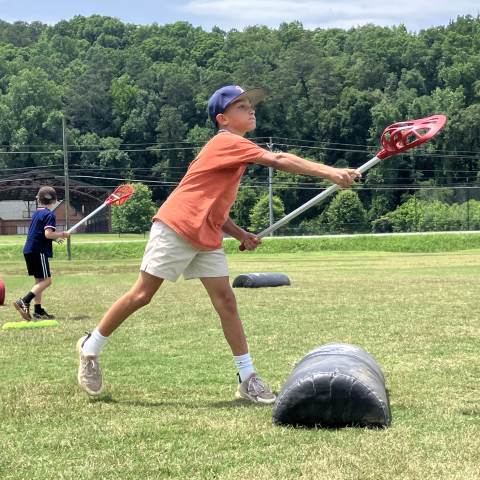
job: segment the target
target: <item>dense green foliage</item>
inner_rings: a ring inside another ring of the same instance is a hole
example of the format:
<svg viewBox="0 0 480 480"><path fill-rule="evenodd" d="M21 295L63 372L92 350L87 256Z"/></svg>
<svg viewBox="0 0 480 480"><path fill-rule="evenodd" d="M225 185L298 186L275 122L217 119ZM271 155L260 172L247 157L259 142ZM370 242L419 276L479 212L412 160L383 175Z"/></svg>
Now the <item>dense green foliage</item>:
<svg viewBox="0 0 480 480"><path fill-rule="evenodd" d="M404 232L427 231L472 230L480 230L480 202L475 200L470 200L462 204L455 203L450 204L436 200L431 202L411 198L396 209L379 218L373 222L373 229L377 232Z"/></svg>
<svg viewBox="0 0 480 480"><path fill-rule="evenodd" d="M344 190L336 195L322 214L312 219L302 221L299 230L304 234L337 233L360 233L369 231L369 225L367 219L367 213L356 192L352 190Z"/></svg>
<svg viewBox="0 0 480 480"><path fill-rule="evenodd" d="M61 115L67 115L72 173L103 177L84 181L106 184L105 177L158 181L152 187L154 201L160 202L170 193L203 143L215 132L205 116L208 96L224 83L267 87L270 97L258 110L258 128L254 134L257 142L263 145L273 136L273 148L289 150L332 165L361 165L377 147L382 130L394 121L440 113L450 116L446 129L430 146L382 163L356 188L370 222L393 210L415 192L410 187L476 185L479 159L474 153L479 150L480 136L480 18L461 17L447 26L431 28L412 34L404 26L392 27L367 26L349 29L304 29L300 23L282 24L277 30L255 25L242 31L204 30L184 22L167 25L131 25L106 16L78 17L52 25L0 22L0 169L61 165ZM275 191L288 213L325 184L314 179L275 172ZM266 168L252 166L245 177L249 207L235 208L232 215L245 227L252 209L266 188ZM320 215L324 205L297 219L296 224ZM454 195L450 202L463 201Z"/></svg>
<svg viewBox="0 0 480 480"><path fill-rule="evenodd" d="M269 198L268 194L264 194L252 208L250 216L250 230L253 232L259 232L269 226ZM272 204L273 222L280 220L285 214L283 202L278 196L274 195L272 198Z"/></svg>
<svg viewBox="0 0 480 480"><path fill-rule="evenodd" d="M140 183L134 183L135 194L125 204L118 208L114 206L112 209L112 231L118 233L142 233L150 229L152 218L156 211L155 205L152 199L152 194L150 189L146 186Z"/></svg>

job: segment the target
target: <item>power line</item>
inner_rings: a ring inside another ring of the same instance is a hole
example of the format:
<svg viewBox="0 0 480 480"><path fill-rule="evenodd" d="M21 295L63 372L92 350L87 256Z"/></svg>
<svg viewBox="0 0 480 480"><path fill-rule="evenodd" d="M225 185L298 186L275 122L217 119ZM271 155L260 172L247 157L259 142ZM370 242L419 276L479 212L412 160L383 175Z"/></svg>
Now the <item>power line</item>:
<svg viewBox="0 0 480 480"><path fill-rule="evenodd" d="M164 152L183 151L192 150L199 147L173 147L169 148L128 149L106 149L84 150L69 150L70 154L107 153L145 153ZM351 149L327 147L322 147L288 144L276 144L274 145L292 149L294 148L314 150L330 152L331 151L347 153L359 153L367 155L373 155L374 150L362 149ZM478 154L469 156L465 155L452 154L428 152L419 152L415 153L409 152L403 152L397 156L408 156L413 158L424 157L429 157L455 159L479 159ZM8 151L10 152L0 151L0 155L46 155L59 154L61 151Z"/></svg>
<svg viewBox="0 0 480 480"><path fill-rule="evenodd" d="M413 190L442 190L446 189L465 190L480 190L480 186L464 184L438 185L402 184L386 184L357 185L353 185L350 189L358 191L387 190L390 191L400 190L398 191ZM318 191L319 190L324 190L329 187L324 185L306 184L299 184L292 182L274 182L273 185L274 190L287 190L291 191L306 190ZM175 187L180 183L176 181L169 181L142 179L136 179L134 182L148 183L154 186ZM93 180L112 180L124 182L125 178L92 176L80 176L70 175L70 178L89 178ZM268 186L268 182L257 182L239 185L241 189L248 188L256 188L266 189ZM75 189L104 188L115 188L119 184L111 185L102 185L87 184L83 185L77 185ZM0 183L9 183L17 181L28 181L32 178L15 178L17 179L0 180ZM46 178L64 178L57 175L53 175ZM20 185L16 188L26 188L26 185Z"/></svg>
<svg viewBox="0 0 480 480"><path fill-rule="evenodd" d="M6 168L2 168L2 171L10 171L27 170L46 169L52 169L50 168L57 169L54 167L59 167L57 168L62 170L63 166L58 164L59 165L50 165L40 166L24 167Z"/></svg>
<svg viewBox="0 0 480 480"><path fill-rule="evenodd" d="M120 167L113 167L109 166L104 167L97 165L91 165L91 166L79 164L69 164L74 170L76 169L84 171L92 170L98 172L99 170L107 172L114 171L124 171L128 172L143 171L151 172L155 168L167 171L173 170L186 171L188 167L186 166L164 166L160 167L156 166L148 167L132 167L128 166ZM441 168L435 169L419 168L413 167L411 168L383 168L381 172L429 172L433 173L437 172L444 173L466 173L479 174L480 170L469 170L447 169ZM2 171L29 171L46 169L47 170L56 170L63 169L63 165L59 164L40 165L25 167L17 167L3 168Z"/></svg>
<svg viewBox="0 0 480 480"><path fill-rule="evenodd" d="M177 141L178 142L156 143L131 143L119 144L113 148L100 148L102 145L69 145L69 153L83 154L94 153L126 152L131 153L193 150L201 147L205 144L194 144L193 142ZM369 145L351 144L335 142L317 142L305 140L298 140L279 137L273 137L283 141L273 142L275 147L279 147L351 153L372 153L380 147ZM478 152L470 151L453 151L445 150L439 151L437 150L432 152L419 152L415 153L409 152L408 155L414 157L424 156L467 159L474 158L478 158ZM53 150L31 151L24 150L18 151L0 151L0 154L11 155L21 154L26 155L30 154L34 155L41 154L59 154L61 149ZM123 145L128 146L142 146L151 145L151 147L141 149L133 148L118 148ZM166 145L177 145L180 144L189 144L189 146L178 146L166 147ZM255 137L251 140L266 139L266 137ZM98 147L86 150L87 146ZM15 144L15 148L21 147ZM354 148L343 148L345 147L356 147ZM262 142L265 146L267 142ZM8 148L8 146L3 146L3 148ZM45 147L41 145L36 147ZM472 155L465 155L468 153Z"/></svg>
<svg viewBox="0 0 480 480"><path fill-rule="evenodd" d="M80 178L99 179L112 180L116 180L124 182L126 178L106 177L95 176L85 175L70 175L70 178L75 178L79 179ZM164 184L165 182L159 180L139 179L138 180L134 180L134 182L149 183L157 183Z"/></svg>
<svg viewBox="0 0 480 480"><path fill-rule="evenodd" d="M248 137L248 140L260 142L266 144L271 138L274 144L282 145L294 143L297 146L305 146L305 147L318 145L323 146L327 145L345 147L358 147L358 149L372 149L379 148L378 145L359 144L328 141L308 140L304 139L276 136L270 137ZM131 143L123 142L117 144L117 147L124 146L162 146L182 144L187 144L194 148L202 147L205 143L192 142L185 140L177 140L170 142L147 142ZM2 145L1 148L22 148L29 147L36 148L45 147L45 145L31 144L16 144L14 145ZM445 154L451 153L458 154L467 154L478 155L478 151L464 150L442 150L441 152ZM101 148L102 144L69 144L69 148L73 147L79 149L90 147L97 148ZM52 154L63 149L63 145L55 143L48 144L53 148L57 147L57 150L52 150Z"/></svg>
<svg viewBox="0 0 480 480"><path fill-rule="evenodd" d="M115 172L110 171L98 172L98 170L92 169L72 169L71 178L99 179L110 180L127 181L149 183L163 183L167 180L156 179L160 176L167 177L171 180L177 179L179 182L184 176L183 172L161 172L153 173L147 179L144 174L140 177L136 176L131 177L127 176L119 177L114 177L107 175ZM311 186L323 180L312 180L304 182L297 182L274 177L273 182L274 185ZM463 181L467 182L472 179L473 175L477 176L479 172L475 171L471 172L465 171L463 172L473 174L471 175L457 175L453 178L458 182ZM380 185L385 185L385 182L402 180L402 177L388 176L381 176L382 183L377 183ZM58 178L60 177L56 174L62 170L60 168L47 171L47 175L41 178L50 178L47 176ZM25 180L24 178L12 177L0 178L3 183L21 181ZM364 179L360 180L361 184L367 185L368 176ZM88 173L91 171L98 175L78 174L78 172L84 173ZM261 177L255 181L262 183ZM424 181L432 180L432 178L428 177ZM396 183L393 185L408 185L404 184ZM104 173L104 175L99 175L99 173ZM264 183L267 184L266 178ZM444 187L448 188L449 184ZM368 185L372 185L370 182Z"/></svg>

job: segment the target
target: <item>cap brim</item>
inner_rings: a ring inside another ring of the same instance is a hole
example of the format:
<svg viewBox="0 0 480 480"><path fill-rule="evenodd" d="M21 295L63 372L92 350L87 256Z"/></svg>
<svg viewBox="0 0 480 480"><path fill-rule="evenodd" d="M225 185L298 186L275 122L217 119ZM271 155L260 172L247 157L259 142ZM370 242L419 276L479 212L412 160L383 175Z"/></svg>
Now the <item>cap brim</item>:
<svg viewBox="0 0 480 480"><path fill-rule="evenodd" d="M262 88L256 88L247 90L242 93L232 101L229 105L230 105L244 99L248 99L251 102L252 106L256 106L259 103L264 100L267 95L266 91Z"/></svg>

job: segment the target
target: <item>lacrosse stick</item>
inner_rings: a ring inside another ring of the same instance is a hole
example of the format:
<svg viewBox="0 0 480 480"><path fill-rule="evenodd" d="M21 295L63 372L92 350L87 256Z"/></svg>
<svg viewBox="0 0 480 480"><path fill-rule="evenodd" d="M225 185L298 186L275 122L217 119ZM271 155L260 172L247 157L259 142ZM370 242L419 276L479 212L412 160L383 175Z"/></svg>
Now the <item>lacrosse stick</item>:
<svg viewBox="0 0 480 480"><path fill-rule="evenodd" d="M63 199L59 201L56 205L51 211L53 212L57 210L64 202L64 199Z"/></svg>
<svg viewBox="0 0 480 480"><path fill-rule="evenodd" d="M114 192L110 194L108 198L97 208L81 220L76 224L67 230L68 233L72 233L76 230L83 224L98 213L104 208L109 205L119 206L125 203L134 193L134 188L128 184L124 184L117 187Z"/></svg>
<svg viewBox="0 0 480 480"><path fill-rule="evenodd" d="M445 115L436 115L425 118L395 123L386 128L383 133L381 139L382 150L373 158L356 169L362 174L381 161L392 156L397 155L422 144L428 141L436 135L443 127L448 119ZM264 230L256 236L262 238L277 230L305 211L317 204L341 188L340 186L334 184L316 196ZM244 244L240 244L239 250L245 250Z"/></svg>

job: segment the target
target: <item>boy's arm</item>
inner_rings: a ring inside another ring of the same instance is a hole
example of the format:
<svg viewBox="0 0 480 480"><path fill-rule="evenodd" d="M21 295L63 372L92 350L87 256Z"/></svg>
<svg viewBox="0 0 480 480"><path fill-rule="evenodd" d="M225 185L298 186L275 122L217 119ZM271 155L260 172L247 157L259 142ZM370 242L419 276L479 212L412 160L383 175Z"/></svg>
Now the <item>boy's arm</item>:
<svg viewBox="0 0 480 480"><path fill-rule="evenodd" d="M50 228L46 228L44 231L45 237L50 240L55 240L68 238L70 235L67 231L59 232L57 232Z"/></svg>
<svg viewBox="0 0 480 480"><path fill-rule="evenodd" d="M337 168L328 166L324 164L313 162L302 158L292 154L281 152L277 153L267 152L261 157L255 163L292 173L320 177L325 178L342 187L349 187L355 179L360 177L361 173L357 170L349 168Z"/></svg>
<svg viewBox="0 0 480 480"><path fill-rule="evenodd" d="M240 227L229 217L223 226L222 229L224 232L240 241L245 246L246 250L253 250L261 243L261 239L257 236L245 230Z"/></svg>

